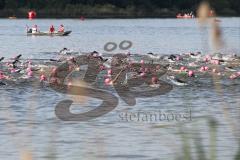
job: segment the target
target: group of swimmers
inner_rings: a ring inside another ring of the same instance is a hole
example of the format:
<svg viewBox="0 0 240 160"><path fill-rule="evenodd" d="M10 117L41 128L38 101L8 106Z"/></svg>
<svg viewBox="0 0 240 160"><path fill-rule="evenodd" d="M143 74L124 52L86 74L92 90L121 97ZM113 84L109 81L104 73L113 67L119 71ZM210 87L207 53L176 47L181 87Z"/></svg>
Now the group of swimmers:
<svg viewBox="0 0 240 160"><path fill-rule="evenodd" d="M30 33L36 33L40 32L40 30L36 24L31 28L29 30L29 27L27 27L27 32ZM62 23L59 27L57 32L61 33L64 32L64 26ZM56 31L54 26L52 24L49 28L49 33L55 33L55 31Z"/></svg>
<svg viewBox="0 0 240 160"><path fill-rule="evenodd" d="M150 80L149 85L158 84L163 72L165 73L165 81L179 86L188 85L188 80L193 81L199 77L210 76L227 77L232 80L240 79L240 57L234 54L230 55L217 54L211 55L203 55L201 52L170 55L158 55L151 53L139 56L142 58L137 60L134 54L127 53L122 58L117 56L111 57L105 57L96 51L87 54L88 61L93 61L99 64L99 70L105 72L106 74L103 81L105 85L110 85L116 82L116 77L112 77L114 67L119 67L121 72L123 67L125 69L132 73L126 76L126 78L133 79L145 78ZM65 48L59 54L57 59L50 59L43 63L34 62L31 60L21 60L22 55L19 55L9 60L4 61L4 57L0 58L0 85L7 85L9 81L16 81L19 79L39 79L40 82L46 82L50 81L50 74L54 72L59 65L66 62L69 64L68 68L78 68L75 57L74 57L69 53L65 55L61 53L69 49ZM87 60L83 60L85 63Z"/></svg>

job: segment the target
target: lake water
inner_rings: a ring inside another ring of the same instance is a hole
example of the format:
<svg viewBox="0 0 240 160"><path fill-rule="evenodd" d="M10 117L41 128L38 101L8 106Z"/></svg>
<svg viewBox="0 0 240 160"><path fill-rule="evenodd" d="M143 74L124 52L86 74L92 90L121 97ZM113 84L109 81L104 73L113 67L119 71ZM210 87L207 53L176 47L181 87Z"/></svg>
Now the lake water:
<svg viewBox="0 0 240 160"><path fill-rule="evenodd" d="M32 154L33 159L59 159L63 160L82 159L131 159L138 160L177 159L183 152L183 144L189 143L193 157L198 153L195 144L196 136L201 138L206 157L210 157L211 144L210 131L208 120L213 118L217 123L216 148L217 160L233 159L239 149L239 141L240 89L239 85L223 85L220 93L212 85L206 84L206 87L176 87L170 92L164 95L147 98L137 98L136 106L129 106L119 98L119 104L115 110L99 118L85 122L65 122L58 119L54 112L56 104L67 97L47 87L30 87L22 86L11 88L0 88L0 159L14 160L28 153ZM150 52L161 54L178 54L193 51L201 51L205 53L212 53L211 43L207 43L211 40L209 26L201 29L195 19L117 19L88 20L82 21L75 19L42 19L32 20L20 19L14 20L0 19L0 55L9 58L21 53L24 58L48 58L64 47L77 51L83 52L94 51L104 52L104 45L108 42L114 42L118 44L124 40L132 41L133 45L128 51L138 54L143 54ZM223 53L233 53L240 54L240 18L220 18L224 47L219 51ZM66 30L72 30L71 35L66 37L36 37L26 36L25 29L27 25L31 26L37 24L41 31L46 31L52 23L57 26L64 24ZM147 121L143 118L148 112L155 113L183 115L191 116L191 119L179 122L172 120ZM82 106L89 108L99 105L100 101L95 99L89 99ZM110 53L126 52L118 48ZM74 112L80 112L82 107L75 107ZM133 119L126 119L125 114L132 115ZM187 138L187 142L182 137L182 131ZM139 114L143 117L135 118Z"/></svg>

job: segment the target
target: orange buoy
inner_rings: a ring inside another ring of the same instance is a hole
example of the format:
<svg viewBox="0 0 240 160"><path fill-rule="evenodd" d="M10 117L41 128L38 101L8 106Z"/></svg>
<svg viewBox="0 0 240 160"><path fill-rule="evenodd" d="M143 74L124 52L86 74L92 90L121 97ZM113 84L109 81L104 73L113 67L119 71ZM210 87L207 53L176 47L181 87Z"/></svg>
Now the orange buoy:
<svg viewBox="0 0 240 160"><path fill-rule="evenodd" d="M28 17L29 19L33 19L36 18L36 12L34 11L29 11L28 13Z"/></svg>

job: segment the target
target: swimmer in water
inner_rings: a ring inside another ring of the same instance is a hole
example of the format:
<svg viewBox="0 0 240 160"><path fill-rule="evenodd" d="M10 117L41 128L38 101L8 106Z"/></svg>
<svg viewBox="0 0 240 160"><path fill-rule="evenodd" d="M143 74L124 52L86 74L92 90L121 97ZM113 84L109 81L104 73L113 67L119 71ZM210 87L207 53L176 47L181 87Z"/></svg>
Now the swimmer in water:
<svg viewBox="0 0 240 160"><path fill-rule="evenodd" d="M92 58L90 57L96 58L102 61L103 62L107 62L108 60L109 59L105 59L96 51L94 51L90 53L89 57Z"/></svg>
<svg viewBox="0 0 240 160"><path fill-rule="evenodd" d="M0 60L0 62L4 60L5 57L1 57Z"/></svg>
<svg viewBox="0 0 240 160"><path fill-rule="evenodd" d="M0 81L0 86L6 86L6 84L5 83Z"/></svg>
<svg viewBox="0 0 240 160"><path fill-rule="evenodd" d="M226 61L223 59L218 60L212 59L212 55L209 55L209 59L205 62L204 58L206 55L197 54L203 56L200 58L192 58L188 55L179 54L183 58L180 60L178 60L178 54L166 55L159 59L154 61L156 66L152 69L147 65L151 65L151 55L153 59L155 54L151 52L147 53L147 55L139 55L135 60L134 57L135 54L132 54L131 59L127 56L124 60L118 57L113 57L110 62L109 60L96 51L92 51L94 52L89 53L83 61L93 61L99 62L101 70L111 70L111 67L128 67L131 72L128 77L143 78L150 79L149 84L153 85L157 85L157 81L158 77L150 77L153 75L161 75L164 70L168 80L173 84L177 86L182 86L189 85L193 79L197 84L198 80L197 77L203 78L203 76L210 77L210 75L218 75L219 72L222 78L223 77L229 78L238 81L239 77L236 73L239 69L240 59L235 58L233 62ZM48 74L53 67L57 67L63 63L67 62L69 66L73 68L78 67L78 63L80 59L73 57L65 56L58 60L52 59L48 59L47 62L41 63L32 62L28 60L20 59L21 55L19 55L14 58L11 58L12 62L1 63L0 69L8 76L10 75L11 79L8 80L12 81L10 82L25 79L21 77L25 76L27 80L38 81L47 83L49 74ZM204 65L204 72L199 70ZM213 71L213 69L219 67L219 69ZM28 68L32 70L27 72ZM168 63L172 61L175 63ZM109 79L105 80L108 82ZM133 68L137 66L137 68Z"/></svg>
<svg viewBox="0 0 240 160"><path fill-rule="evenodd" d="M193 58L197 59L201 57L201 52L194 53L190 52L189 55L192 59Z"/></svg>
<svg viewBox="0 0 240 160"><path fill-rule="evenodd" d="M65 55L69 53L67 52L70 51L69 49L64 47L64 48L59 51L59 54Z"/></svg>
<svg viewBox="0 0 240 160"><path fill-rule="evenodd" d="M167 79L171 81L170 82L177 86L184 86L189 85L187 83L182 80L181 80L174 76L168 76Z"/></svg>

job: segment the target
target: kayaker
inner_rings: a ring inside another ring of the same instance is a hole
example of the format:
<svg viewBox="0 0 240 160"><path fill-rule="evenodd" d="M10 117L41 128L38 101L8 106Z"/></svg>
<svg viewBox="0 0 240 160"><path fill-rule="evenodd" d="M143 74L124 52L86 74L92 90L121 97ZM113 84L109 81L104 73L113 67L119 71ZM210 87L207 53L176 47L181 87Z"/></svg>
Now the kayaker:
<svg viewBox="0 0 240 160"><path fill-rule="evenodd" d="M32 28L32 33L37 33L38 32L38 28L37 25L34 25Z"/></svg>
<svg viewBox="0 0 240 160"><path fill-rule="evenodd" d="M64 32L64 26L61 24L59 28L58 32Z"/></svg>
<svg viewBox="0 0 240 160"><path fill-rule="evenodd" d="M53 25L51 25L49 31L50 33L54 33L55 31L55 29Z"/></svg>

